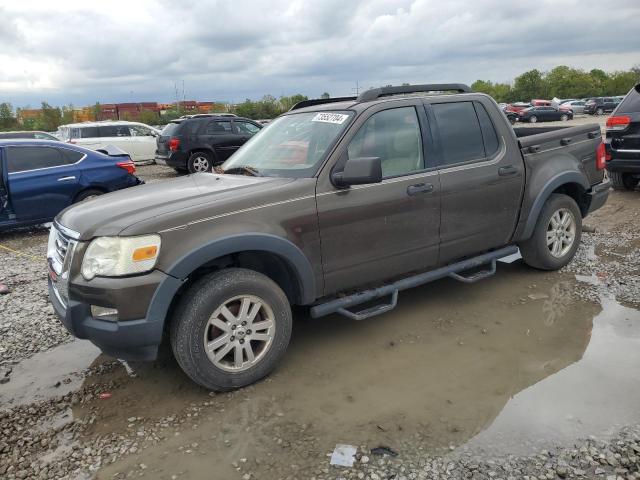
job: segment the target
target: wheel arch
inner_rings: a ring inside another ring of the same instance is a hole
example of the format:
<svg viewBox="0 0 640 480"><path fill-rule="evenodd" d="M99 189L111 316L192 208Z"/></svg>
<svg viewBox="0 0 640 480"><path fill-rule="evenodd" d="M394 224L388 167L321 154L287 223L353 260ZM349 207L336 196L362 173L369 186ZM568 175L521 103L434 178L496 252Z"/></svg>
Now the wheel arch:
<svg viewBox="0 0 640 480"><path fill-rule="evenodd" d="M165 270L167 277L157 288L147 312L149 319L165 321L180 295L186 289L198 278L209 272L232 266L252 269L264 274L276 282L287 295L291 303L303 305L312 303L315 299L315 279L312 266L302 251L289 240L270 234L257 233L228 236L208 243L176 260L172 265Z"/></svg>
<svg viewBox="0 0 640 480"><path fill-rule="evenodd" d="M586 191L591 187L582 174L578 172L563 172L553 177L545 184L535 200L528 215L524 230L521 237L524 239L530 238L533 233L537 221L546 201L554 193L562 193L567 195L574 199L578 205L583 217L588 213L589 205L589 197Z"/></svg>

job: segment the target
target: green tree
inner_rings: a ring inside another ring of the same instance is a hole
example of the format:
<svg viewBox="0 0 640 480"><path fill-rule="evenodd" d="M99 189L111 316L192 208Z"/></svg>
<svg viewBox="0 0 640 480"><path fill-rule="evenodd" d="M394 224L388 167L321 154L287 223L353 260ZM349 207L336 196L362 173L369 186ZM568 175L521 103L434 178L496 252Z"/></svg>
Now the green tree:
<svg viewBox="0 0 640 480"><path fill-rule="evenodd" d="M62 118L61 120L62 124L67 124L76 122L75 121L75 110L72 104L69 104L69 105L62 108Z"/></svg>
<svg viewBox="0 0 640 480"><path fill-rule="evenodd" d="M148 110L142 110L139 115L138 120L139 122L144 123L148 125L155 125L159 123L160 119L159 114L155 112Z"/></svg>
<svg viewBox="0 0 640 480"><path fill-rule="evenodd" d="M320 95L321 100L322 99L328 99L330 98L330 94L327 92L325 92Z"/></svg>
<svg viewBox="0 0 640 480"><path fill-rule="evenodd" d="M9 129L15 127L17 124L17 120L13 112L13 108L11 104L7 102L2 102L4 103L0 103L0 128L5 129Z"/></svg>
<svg viewBox="0 0 640 480"><path fill-rule="evenodd" d="M44 100L41 105L41 112L36 120L34 125L36 129L46 131L48 132L57 130L58 126L61 125L62 119L62 113L60 108L52 106L46 102Z"/></svg>
<svg viewBox="0 0 640 480"><path fill-rule="evenodd" d="M523 101L529 101L538 98L546 98L548 91L548 87L542 74L539 70L533 69L522 74L515 78L514 83L514 93L515 97Z"/></svg>
<svg viewBox="0 0 640 480"><path fill-rule="evenodd" d="M96 101L92 108L93 119L96 120L101 120L101 107L100 103Z"/></svg>
<svg viewBox="0 0 640 480"><path fill-rule="evenodd" d="M610 74L607 80L604 95L625 95L638 81L637 74L630 70L631 71L617 71Z"/></svg>

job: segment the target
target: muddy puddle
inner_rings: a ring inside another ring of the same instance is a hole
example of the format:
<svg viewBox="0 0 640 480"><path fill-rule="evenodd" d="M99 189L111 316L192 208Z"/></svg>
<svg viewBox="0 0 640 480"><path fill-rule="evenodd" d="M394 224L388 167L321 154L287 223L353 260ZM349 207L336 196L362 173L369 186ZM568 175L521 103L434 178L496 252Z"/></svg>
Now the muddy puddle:
<svg viewBox="0 0 640 480"><path fill-rule="evenodd" d="M386 445L407 456L422 451L442 453L457 449L494 449L504 453L514 453L552 443L569 443L579 437L608 435L617 426L639 421L640 314L603 296L602 306L573 299L574 277L533 271L519 263L500 265L498 275L472 286L445 280L400 294L399 305L394 312L362 322L353 322L338 316L315 320L298 311L292 342L283 364L272 376L256 385L229 394L212 394L190 383L170 357L151 364L132 364L133 375L120 365L101 374L85 378L77 388L109 383L110 399L97 399L74 408L74 417L95 416L88 438L155 426L162 432L149 443L142 434L139 451L101 469L97 478L110 478L122 471L149 478L240 478L238 471L260 478L310 478L329 466L327 455L339 443L371 447ZM2 403L48 394L36 379L10 391L0 384ZM94 360L89 348L84 358L78 358L78 371ZM33 378L50 369L34 367Z"/></svg>

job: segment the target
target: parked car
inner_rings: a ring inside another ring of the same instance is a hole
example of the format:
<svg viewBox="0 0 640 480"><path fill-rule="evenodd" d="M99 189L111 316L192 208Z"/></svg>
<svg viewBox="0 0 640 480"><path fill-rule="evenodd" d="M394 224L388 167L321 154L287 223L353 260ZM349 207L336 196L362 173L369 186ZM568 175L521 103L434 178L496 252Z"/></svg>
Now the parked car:
<svg viewBox="0 0 640 480"><path fill-rule="evenodd" d="M195 115L188 118L175 120L166 125L157 140L157 148L155 154L155 160L157 164L170 166L178 171L188 171L189 173L208 172L231 156L235 151L264 127L258 123L248 119L234 116L206 115Z"/></svg>
<svg viewBox="0 0 640 480"><path fill-rule="evenodd" d="M614 188L621 190L632 190L636 188L640 179L640 83L629 92L607 120L605 145L608 158L607 166Z"/></svg>
<svg viewBox="0 0 640 480"><path fill-rule="evenodd" d="M0 140L9 139L34 139L45 140L58 141L58 138L48 133L40 131L14 131L10 132L0 132Z"/></svg>
<svg viewBox="0 0 640 480"><path fill-rule="evenodd" d="M573 100L562 103L559 107L560 110L571 110L574 115L583 114L586 102L582 100Z"/></svg>
<svg viewBox="0 0 640 480"><path fill-rule="evenodd" d="M110 145L116 146L130 155L134 162L150 161L154 159L157 138L160 132L142 123L123 121L100 121L63 125L58 128L58 136L60 140L94 150L98 150Z"/></svg>
<svg viewBox="0 0 640 480"><path fill-rule="evenodd" d="M573 118L573 113L568 110L560 110L550 106L542 106L538 107L531 107L518 113L518 121L534 123L541 121L566 121Z"/></svg>
<svg viewBox="0 0 640 480"><path fill-rule="evenodd" d="M531 101L531 105L536 107L543 106L552 106L552 102L550 100L538 99L534 99L532 100Z"/></svg>
<svg viewBox="0 0 640 480"><path fill-rule="evenodd" d="M588 114L603 115L603 114L612 112L617 106L621 102L613 97L597 97L588 99L585 103L583 113Z"/></svg>
<svg viewBox="0 0 640 480"><path fill-rule="evenodd" d="M531 107L532 105L531 103L519 102L514 102L516 103L509 104L506 109L506 111L510 111L515 113L519 113L521 111Z"/></svg>
<svg viewBox="0 0 640 480"><path fill-rule="evenodd" d="M49 289L51 302L65 327L77 337L90 339L107 354L122 359L153 360L166 333L180 367L196 382L212 390L227 390L250 384L268 374L284 355L292 332L292 305L309 306L313 318L335 313L359 321L395 308L399 291L447 276L470 284L494 274L498 258L521 252L524 262L537 269L556 270L569 263L580 243L582 218L605 204L610 186L604 175L604 149L598 124L540 129L511 127L493 99L459 83L376 88L354 97L303 101L278 118L221 166L225 174L198 174L132 189L68 209L56 218L51 234ZM463 93L427 95L451 90Z"/></svg>
<svg viewBox="0 0 640 480"><path fill-rule="evenodd" d="M518 114L514 112L508 111L503 111L504 114L512 125L516 123L518 120Z"/></svg>
<svg viewBox="0 0 640 480"><path fill-rule="evenodd" d="M144 183L135 176L135 165L126 153L113 147L109 148L107 154L56 141L28 140L0 140L0 232L11 228L51 222L60 211L72 204L107 193Z"/></svg>

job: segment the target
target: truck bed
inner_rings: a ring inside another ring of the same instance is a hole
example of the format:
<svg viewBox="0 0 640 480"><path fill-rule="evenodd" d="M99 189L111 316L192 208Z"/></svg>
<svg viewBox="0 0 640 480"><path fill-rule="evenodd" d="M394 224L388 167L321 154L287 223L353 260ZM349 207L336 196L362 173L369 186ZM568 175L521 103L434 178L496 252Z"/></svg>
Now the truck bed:
<svg viewBox="0 0 640 480"><path fill-rule="evenodd" d="M514 128L527 168L535 163L536 168L541 168L542 164L553 160L560 155L572 155L580 162L583 171L587 176L591 185L601 182L603 178L603 171L597 170L595 161L596 149L601 141L601 132L599 124L589 124L571 127L520 127Z"/></svg>

